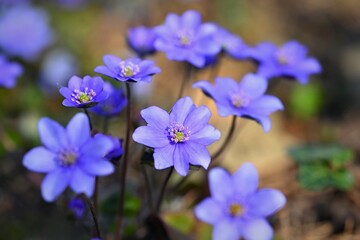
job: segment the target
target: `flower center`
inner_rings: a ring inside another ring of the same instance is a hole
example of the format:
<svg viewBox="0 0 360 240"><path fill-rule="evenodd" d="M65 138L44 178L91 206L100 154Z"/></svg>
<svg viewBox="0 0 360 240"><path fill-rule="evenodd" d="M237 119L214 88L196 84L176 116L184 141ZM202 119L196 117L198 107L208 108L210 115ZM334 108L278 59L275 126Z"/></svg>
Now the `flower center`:
<svg viewBox="0 0 360 240"><path fill-rule="evenodd" d="M76 102L77 104L86 103L87 103L93 100L93 99L96 95L95 91L93 89L89 89L87 86L84 90L85 91L81 91L77 89L74 90L71 96L72 96L72 101Z"/></svg>
<svg viewBox="0 0 360 240"><path fill-rule="evenodd" d="M193 34L192 34L188 32L180 31L182 32L177 33L175 40L178 47L184 47L184 48L188 47L192 44L193 40Z"/></svg>
<svg viewBox="0 0 360 240"><path fill-rule="evenodd" d="M169 138L172 143L175 143L184 142L188 140L191 134L191 131L190 131L185 127L181 124L180 124L174 123L176 124L173 124L167 128Z"/></svg>
<svg viewBox="0 0 360 240"><path fill-rule="evenodd" d="M243 208L240 204L234 203L235 204L231 204L229 210L230 215L234 217L240 216L244 213L244 209Z"/></svg>
<svg viewBox="0 0 360 240"><path fill-rule="evenodd" d="M230 93L230 97L232 105L237 108L243 107L247 107L249 105L250 101L250 100L249 96L241 91L237 91Z"/></svg>
<svg viewBox="0 0 360 240"><path fill-rule="evenodd" d="M77 161L78 155L76 151L63 151L65 152L60 152L58 156L59 164L62 166L68 167L74 165Z"/></svg>
<svg viewBox="0 0 360 240"><path fill-rule="evenodd" d="M131 77L137 74L140 70L139 66L130 62L121 61L119 65L120 65L121 70L120 75L122 77Z"/></svg>
<svg viewBox="0 0 360 240"><path fill-rule="evenodd" d="M282 54L278 54L277 59L278 63L282 65L287 65L289 63L287 57Z"/></svg>

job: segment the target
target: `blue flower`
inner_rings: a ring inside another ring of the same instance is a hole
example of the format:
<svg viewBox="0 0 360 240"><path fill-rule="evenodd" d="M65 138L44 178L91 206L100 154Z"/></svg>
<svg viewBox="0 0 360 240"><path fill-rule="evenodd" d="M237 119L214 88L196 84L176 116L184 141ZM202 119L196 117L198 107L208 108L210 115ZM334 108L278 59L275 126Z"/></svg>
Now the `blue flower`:
<svg viewBox="0 0 360 240"><path fill-rule="evenodd" d="M118 89L114 88L112 84L105 82L103 86L103 91L107 93L108 93L108 98L103 101L99 102L98 104L93 107L89 108L90 111L102 116L110 117L118 115L124 108L127 104L127 98L125 97L122 89Z"/></svg>
<svg viewBox="0 0 360 240"><path fill-rule="evenodd" d="M124 151L122 147L122 140L116 137L113 137L109 135L105 135L101 133L99 133L95 135L94 138L106 138L112 142L113 146L113 148L106 154L105 158L109 160L117 160L123 155Z"/></svg>
<svg viewBox="0 0 360 240"><path fill-rule="evenodd" d="M138 81L146 82L150 82L152 79L152 75L156 74L161 72L160 68L156 67L153 61L147 60L142 60L138 58L132 58L124 60L112 55L106 55L102 58L106 66L99 66L94 69L95 72L103 74L121 82L140 82Z"/></svg>
<svg viewBox="0 0 360 240"><path fill-rule="evenodd" d="M153 29L151 28L147 28L144 26L140 26L138 27L129 29L128 34L127 41L130 47L140 56L145 56L153 53L156 51L154 45L154 43L156 39L156 35Z"/></svg>
<svg viewBox="0 0 360 240"><path fill-rule="evenodd" d="M182 61L186 61L197 67L204 67L206 61L205 60L206 56L210 56L215 55L221 51L221 45L214 41L213 36L216 32L217 28L215 24L208 23L204 24L201 23L201 15L197 12L193 10L188 10L181 16L174 14L168 14L164 25L158 26L154 28L157 34L157 39L155 42L155 48L159 51L165 52L169 60Z"/></svg>
<svg viewBox="0 0 360 240"><path fill-rule="evenodd" d="M16 84L16 79L23 73L23 69L22 66L17 63L13 62L9 62L4 55L0 54L0 87L9 88L13 88Z"/></svg>
<svg viewBox="0 0 360 240"><path fill-rule="evenodd" d="M70 121L66 128L63 127L56 122L48 118L42 118L38 124L39 133L41 141L44 146L36 147L26 153L23 159L23 165L31 171L47 174L43 180L41 187L41 192L44 199L49 202L53 201L69 186L76 194L84 193L90 198L94 192L95 177L109 175L114 171L114 167L108 160L104 158L114 147L112 142L106 138L92 138L88 118L84 113L77 113Z"/></svg>
<svg viewBox="0 0 360 240"><path fill-rule="evenodd" d="M29 60L35 59L41 52L45 48L52 42L53 34L48 24L48 16L42 9L32 8L25 6L20 6L6 10L5 14L0 19L0 47L7 53L13 56L17 56Z"/></svg>
<svg viewBox="0 0 360 240"><path fill-rule="evenodd" d="M86 108L91 107L104 100L108 98L108 92L103 91L103 85L104 83L101 77L94 76L96 77L85 76L83 79L76 76L70 78L68 83L68 87L62 87L59 91L65 98L62 103L64 106L69 107Z"/></svg>
<svg viewBox="0 0 360 240"><path fill-rule="evenodd" d="M239 84L234 80L230 78L216 78L215 81L216 85L212 86L208 81L200 81L193 84L193 88L200 88L208 96L214 99L219 115L223 117L231 115L252 119L262 125L264 131L268 132L271 127L271 121L269 115L273 112L279 110L283 110L283 105L280 100L276 97L264 94L267 88L267 80L260 76L253 74L247 74Z"/></svg>
<svg viewBox="0 0 360 240"><path fill-rule="evenodd" d="M82 199L78 198L74 198L70 200L68 204L68 208L69 208L76 218L82 218L84 215L87 209L86 204Z"/></svg>
<svg viewBox="0 0 360 240"><path fill-rule="evenodd" d="M247 48L247 46L240 37L219 26L218 27L216 32L214 35L214 41L215 41L222 47L222 51L232 57L236 59L245 59L244 52Z"/></svg>
<svg viewBox="0 0 360 240"><path fill-rule="evenodd" d="M279 191L274 189L266 188L258 190L258 174L256 168L250 163L244 163L232 176L222 168L215 168L210 171L209 176L209 185L211 196L207 198L195 207L195 214L198 219L214 226L212 240L237 240L242 237L247 240L268 240L272 239L273 231L266 218L276 212L284 206L286 202L285 196Z"/></svg>
<svg viewBox="0 0 360 240"><path fill-rule="evenodd" d="M164 110L155 106L147 108L141 111L141 115L147 123L147 126L142 126L136 129L133 135L134 141L145 145L154 149L154 164L156 169L164 169L173 166L178 173L183 176L187 175L189 168L189 164L195 165L199 165L206 169L209 165L210 161L210 155L206 147L216 141L220 139L220 132L212 126L208 124L211 114L210 110L205 106L196 107L193 103L190 97L185 97L178 100L173 107L170 114Z"/></svg>
<svg viewBox="0 0 360 240"><path fill-rule="evenodd" d="M282 46L278 47L271 43L266 42L258 44L256 47L247 49L244 54L247 57L255 60L259 62L258 73L266 78L281 77L281 76L293 78L297 80L302 84L306 84L308 81L309 75L319 73L322 71L321 65L319 63L316 59L311 57L307 57L307 48L296 41L289 41Z"/></svg>

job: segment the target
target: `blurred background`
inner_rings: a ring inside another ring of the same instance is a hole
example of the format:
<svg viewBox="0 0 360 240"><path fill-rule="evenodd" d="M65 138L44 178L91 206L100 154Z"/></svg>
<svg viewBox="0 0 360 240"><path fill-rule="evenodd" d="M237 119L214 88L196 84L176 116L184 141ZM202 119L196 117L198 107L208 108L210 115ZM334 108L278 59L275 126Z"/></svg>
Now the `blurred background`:
<svg viewBox="0 0 360 240"><path fill-rule="evenodd" d="M47 26L41 39L48 39L32 57L11 57L23 66L24 72L13 89L0 88L0 239L89 239L89 229L93 223L88 214L77 220L67 206L68 198L66 194L55 203L48 204L40 197L40 186L42 175L27 171L22 165L22 157L30 148L40 145L36 122L43 116L48 116L65 125L78 110L63 107L59 88L66 85L71 76L95 75L93 69L102 63L102 55L113 54L123 58L135 55L126 44L127 29L141 25L152 27L162 23L168 13L182 14L185 10L194 9L202 13L204 22L216 22L239 36L250 46L266 40L280 45L292 39L296 39L309 48L309 56L317 57L323 68L323 74L312 76L309 84L305 85L286 79L277 79L270 91L284 102L285 111L272 114L273 127L269 133L264 133L260 126L247 120L238 119L237 131L227 151L216 162L233 173L244 162L249 161L255 164L261 177L260 183L262 187L272 187L283 191L288 200L287 206L269 220L275 228L275 239L360 239L360 15L360 2L356 0L305 0L301 1L291 0L131 0L54 0L50 1L10 0L0 0L0 27L6 15L15 8L35 8L41 11ZM206 185L206 175L204 170L196 170L194 174L179 186L180 175L173 176L164 206L162 217L173 239L211 239L211 227L196 220L192 212L192 207L209 194ZM136 119L141 109L153 105L170 110L173 103L183 75L183 65L178 62L168 61L162 52L150 57L163 71L149 84L133 84ZM126 233L128 237L142 235L139 223L144 206L141 199L144 193L141 180L137 177L140 147L134 144L132 148L133 157L130 168L126 206ZM116 208L116 195L119 177L115 175L101 179L100 197L102 217L101 225L105 236L111 236ZM218 117L214 103L197 89L191 89L189 84L184 94L191 96L197 105L202 104L209 106L213 113L211 121L224 135L228 130L231 118ZM223 58L218 75L239 80L247 72L256 70L256 66L250 61L239 61ZM109 134L120 137L124 136L124 114L110 121ZM196 72L191 81L208 80L211 75L211 69L204 69ZM156 171L148 167L153 177L154 186L161 181L165 171ZM23 43L32 42L30 32L20 36ZM221 141L212 145L209 151L214 151L221 145ZM101 120L93 116L96 125L101 127Z"/></svg>

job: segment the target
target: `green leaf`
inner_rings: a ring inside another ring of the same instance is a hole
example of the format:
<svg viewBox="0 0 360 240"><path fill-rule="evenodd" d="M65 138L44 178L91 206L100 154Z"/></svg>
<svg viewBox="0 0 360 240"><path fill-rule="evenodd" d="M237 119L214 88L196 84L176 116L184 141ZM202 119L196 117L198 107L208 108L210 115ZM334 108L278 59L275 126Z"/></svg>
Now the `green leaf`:
<svg viewBox="0 0 360 240"><path fill-rule="evenodd" d="M302 186L307 189L317 191L322 190L330 186L331 185L331 181L329 176L329 172L326 166L322 164L318 163L319 164L308 164L300 165L299 170L299 181Z"/></svg>
<svg viewBox="0 0 360 240"><path fill-rule="evenodd" d="M331 176L332 184L334 187L340 190L346 191L350 189L353 185L353 181L354 181L353 175L349 171L343 170L344 171L339 171L334 173L329 176Z"/></svg>
<svg viewBox="0 0 360 240"><path fill-rule="evenodd" d="M190 233L193 228L195 221L193 214L189 212L178 212L174 213L168 213L164 215L164 221L169 225L180 232L186 234Z"/></svg>

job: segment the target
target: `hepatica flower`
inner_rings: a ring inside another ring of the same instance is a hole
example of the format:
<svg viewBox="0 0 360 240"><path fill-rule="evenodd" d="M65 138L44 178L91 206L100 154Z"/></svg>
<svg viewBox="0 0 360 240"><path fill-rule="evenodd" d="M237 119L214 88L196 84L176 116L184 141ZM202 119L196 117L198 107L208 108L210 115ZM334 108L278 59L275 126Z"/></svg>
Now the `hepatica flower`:
<svg viewBox="0 0 360 240"><path fill-rule="evenodd" d="M152 28L148 28L144 26L140 26L138 27L129 29L127 39L127 41L130 47L140 56L145 56L153 53L156 51L154 45L156 39L156 35L153 29Z"/></svg>
<svg viewBox="0 0 360 240"><path fill-rule="evenodd" d="M286 200L283 194L277 190L268 188L258 189L258 174L255 167L250 163L246 163L232 175L221 168L215 168L210 171L209 176L209 184L211 195L195 207L195 214L197 218L209 224L214 225L212 239L217 240L237 240L242 237L247 240L268 240L272 239L273 231L266 218L282 208L285 204Z"/></svg>
<svg viewBox="0 0 360 240"><path fill-rule="evenodd" d="M4 15L0 19L0 48L8 54L26 59L27 60L33 60L40 54L43 49L49 46L53 39L53 33L49 25L48 15L43 10L22 5L6 10Z"/></svg>
<svg viewBox="0 0 360 240"><path fill-rule="evenodd" d="M216 141L220 139L220 132L212 126L208 124L211 114L210 110L205 106L196 107L193 103L190 97L185 97L178 100L173 107L170 114L164 110L154 106L145 109L141 111L141 115L147 123L147 126L142 126L136 129L133 135L134 141L145 145L154 149L154 164L156 169L164 169L173 166L178 173L183 176L187 175L189 168L189 164L195 165L199 165L206 169L209 165L210 161L210 155L206 147Z"/></svg>
<svg viewBox="0 0 360 240"><path fill-rule="evenodd" d="M118 115L124 108L127 104L127 98L126 98L122 89L117 89L113 87L113 85L107 82L104 82L103 89L104 92L108 93L108 98L103 101L99 102L98 104L93 107L92 106L89 110L101 116L112 117Z"/></svg>
<svg viewBox="0 0 360 240"><path fill-rule="evenodd" d="M122 147L122 140L116 137L111 136L109 135L105 135L101 133L99 133L95 135L95 138L106 138L112 142L113 146L113 147L105 156L106 159L110 160L119 159L122 155L124 151Z"/></svg>
<svg viewBox="0 0 360 240"><path fill-rule="evenodd" d="M42 118L38 124L39 133L41 141L44 146L35 147L26 154L23 159L23 165L31 171L42 173L47 173L41 185L41 192L44 199L49 202L53 201L69 186L76 194L84 193L90 198L94 192L95 177L111 174L114 170L113 166L108 160L104 158L114 147L112 142L106 138L92 138L88 118L84 113L77 113L70 121L66 128L63 127L56 122L48 118Z"/></svg>
<svg viewBox="0 0 360 240"><path fill-rule="evenodd" d="M142 60L138 58L132 58L124 60L112 55L106 55L102 58L106 66L99 66L94 69L95 72L103 74L121 82L150 82L152 79L152 75L160 73L160 68L156 67L153 61L147 60Z"/></svg>
<svg viewBox="0 0 360 240"><path fill-rule="evenodd" d="M259 62L258 73L266 78L280 77L282 76L289 77L293 78L297 80L302 84L306 84L308 81L309 75L314 74L320 73L322 70L321 66L316 59L311 57L307 57L307 48L296 41L289 41L282 46L278 47L271 43L262 43L253 48L247 49L245 55L249 58L251 58Z"/></svg>
<svg viewBox="0 0 360 240"><path fill-rule="evenodd" d="M247 46L240 37L219 26L218 25L216 33L214 35L214 41L215 41L220 45L223 52L236 59L245 59L244 52L246 48L247 50Z"/></svg>
<svg viewBox="0 0 360 240"><path fill-rule="evenodd" d="M73 213L75 217L79 219L83 217L85 213L87 208L86 204L83 199L78 198L74 198L70 200L68 204L68 207L72 213Z"/></svg>
<svg viewBox="0 0 360 240"><path fill-rule="evenodd" d="M23 73L23 69L21 65L17 63L13 62L9 62L4 55L0 54L0 87L9 88L13 88L16 84L16 79Z"/></svg>
<svg viewBox="0 0 360 240"><path fill-rule="evenodd" d="M277 97L264 94L267 88L267 80L260 76L253 74L247 74L239 84L234 80L230 78L215 78L215 86L212 86L208 81L200 81L193 84L193 87L202 89L204 93L215 101L219 115L223 117L233 115L254 120L260 124L261 124L265 132L269 131L271 127L271 121L269 115L278 110L283 110L283 105Z"/></svg>
<svg viewBox="0 0 360 240"><path fill-rule="evenodd" d="M218 43L214 41L213 36L216 32L217 28L215 24L208 23L202 24L201 21L201 15L197 12L193 10L188 10L181 16L174 14L168 14L164 24L154 28L157 34L157 39L155 42L155 48L159 51L165 52L169 60L182 61L186 61L199 68L203 67L206 64L205 57L215 55L220 52L221 47Z"/></svg>
<svg viewBox="0 0 360 240"><path fill-rule="evenodd" d="M104 100L108 98L108 92L103 91L103 85L104 83L101 77L94 77L86 76L82 78L75 76L70 78L68 83L68 87L62 87L59 91L61 95L65 97L62 104L67 107L87 108L91 107Z"/></svg>

